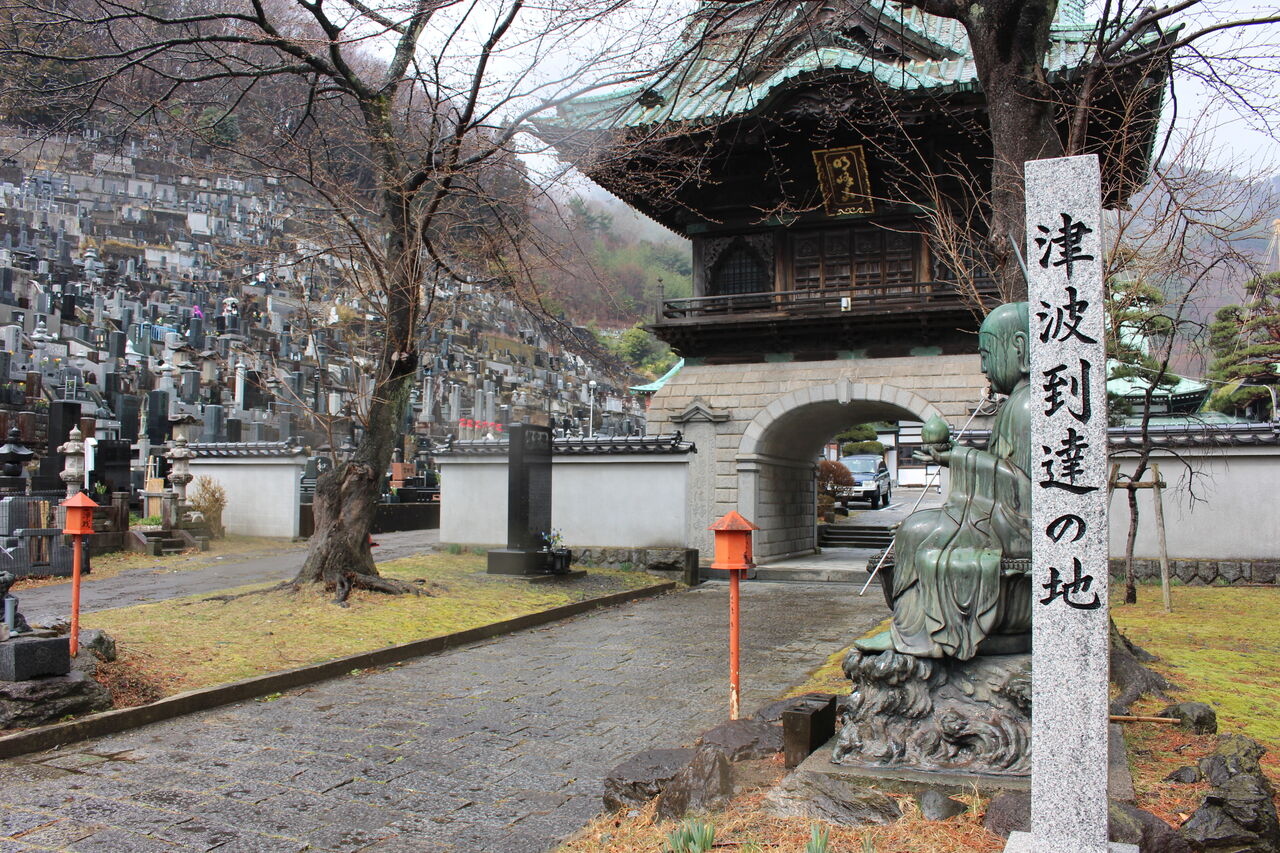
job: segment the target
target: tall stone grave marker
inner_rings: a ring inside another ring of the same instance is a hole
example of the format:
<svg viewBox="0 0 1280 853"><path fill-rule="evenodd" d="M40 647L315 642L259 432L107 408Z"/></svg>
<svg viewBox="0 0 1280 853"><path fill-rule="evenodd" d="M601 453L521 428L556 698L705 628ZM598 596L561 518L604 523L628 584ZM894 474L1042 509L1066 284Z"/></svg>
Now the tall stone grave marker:
<svg viewBox="0 0 1280 853"><path fill-rule="evenodd" d="M1109 661L1108 600L1107 453L1100 175L1097 156L1089 155L1025 163L1029 298L1031 312L1030 379L1036 403L1032 419L1032 557L1033 587L1032 812L1031 833L1013 833L1005 850L1021 853L1138 853L1135 845L1108 844L1108 697Z"/></svg>
<svg viewBox="0 0 1280 853"><path fill-rule="evenodd" d="M542 550L546 543L544 535L551 532L552 464L552 433L550 428L528 424L513 424L508 427L509 441L508 482L508 540L506 549L496 549L488 552L488 572L498 574L539 574L549 571L548 556Z"/></svg>

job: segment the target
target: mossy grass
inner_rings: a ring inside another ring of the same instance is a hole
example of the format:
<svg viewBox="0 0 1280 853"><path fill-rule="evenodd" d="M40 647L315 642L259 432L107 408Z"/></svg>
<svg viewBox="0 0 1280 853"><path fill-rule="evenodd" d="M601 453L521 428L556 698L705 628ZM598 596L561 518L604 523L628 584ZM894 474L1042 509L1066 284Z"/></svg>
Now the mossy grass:
<svg viewBox="0 0 1280 853"><path fill-rule="evenodd" d="M82 627L104 629L117 639L124 659L135 673L156 683L161 695L222 683L430 637L438 636L615 592L641 588L663 582L646 574L593 570L587 577L560 584L531 584L518 579L485 574L485 559L473 554L432 553L379 564L379 571L389 577L420 584L431 594L393 596L354 590L345 608L332 604L333 594L315 586L298 592L280 589L218 602L208 594L84 615ZM268 583L221 591L231 595L271 587Z"/></svg>
<svg viewBox="0 0 1280 853"><path fill-rule="evenodd" d="M1113 595L1111 612L1118 626L1133 642L1161 658L1153 667L1185 689L1179 698L1205 702L1216 708L1220 730L1241 732L1262 742L1269 750L1268 758L1280 769L1280 675L1273 664L1280 652L1280 589L1203 586L1182 586L1172 597L1172 613L1164 613L1158 588L1143 586L1136 605L1123 605Z"/></svg>

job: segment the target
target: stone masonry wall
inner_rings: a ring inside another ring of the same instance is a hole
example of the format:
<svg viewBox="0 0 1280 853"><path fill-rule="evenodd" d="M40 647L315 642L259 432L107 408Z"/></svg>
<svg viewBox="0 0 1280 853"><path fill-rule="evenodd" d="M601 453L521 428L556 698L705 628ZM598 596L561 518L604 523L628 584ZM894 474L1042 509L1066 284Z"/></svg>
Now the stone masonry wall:
<svg viewBox="0 0 1280 853"><path fill-rule="evenodd" d="M755 545L757 553L779 556L804 552L813 548L814 510L816 499L816 483L811 469L767 465L762 467L758 519L752 519L762 528L756 535Z"/></svg>
<svg viewBox="0 0 1280 853"><path fill-rule="evenodd" d="M1202 560L1169 559L1169 578L1175 578L1188 585L1220 585L1275 584L1280 583L1280 559ZM1134 575L1141 581L1160 581L1159 559L1134 558ZM1113 557L1110 562L1112 576L1123 583L1124 571L1124 559Z"/></svg>

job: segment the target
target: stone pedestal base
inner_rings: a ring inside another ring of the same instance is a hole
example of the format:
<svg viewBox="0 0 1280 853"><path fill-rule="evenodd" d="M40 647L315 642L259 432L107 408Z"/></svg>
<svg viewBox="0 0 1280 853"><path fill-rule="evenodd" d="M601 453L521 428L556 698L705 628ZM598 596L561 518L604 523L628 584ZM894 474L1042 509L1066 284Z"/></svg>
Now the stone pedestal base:
<svg viewBox="0 0 1280 853"><path fill-rule="evenodd" d="M1030 773L1031 718L1031 656L1027 654L981 656L968 661L917 658L892 651L865 654L855 648L844 660L844 671L852 682L852 691L839 710L838 733L831 760L842 765L1024 777Z"/></svg>
<svg viewBox="0 0 1280 853"><path fill-rule="evenodd" d="M1050 851L1044 848L1035 847L1035 840L1031 833L1023 832L1012 832L1009 837L1003 853L1060 853L1060 851ZM1110 842L1106 847L1089 850L1083 847L1073 848L1080 853L1140 853L1137 845L1114 842Z"/></svg>
<svg viewBox="0 0 1280 853"><path fill-rule="evenodd" d="M513 549L495 549L487 552L487 574L525 575L548 574L546 554L540 551Z"/></svg>
<svg viewBox="0 0 1280 853"><path fill-rule="evenodd" d="M105 710L111 707L112 700L109 691L89 674L75 668L67 675L43 677L19 682L0 682L0 728L36 726L59 721L70 714L79 714Z"/></svg>

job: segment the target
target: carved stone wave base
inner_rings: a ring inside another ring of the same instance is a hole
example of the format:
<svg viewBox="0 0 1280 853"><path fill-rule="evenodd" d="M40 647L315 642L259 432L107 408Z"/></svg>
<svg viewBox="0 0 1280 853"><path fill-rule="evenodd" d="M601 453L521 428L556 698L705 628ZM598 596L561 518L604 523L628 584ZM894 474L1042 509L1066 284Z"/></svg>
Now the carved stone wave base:
<svg viewBox="0 0 1280 853"><path fill-rule="evenodd" d="M852 692L838 708L837 735L831 758L834 764L1004 776L1027 776L1030 772L1031 718L1031 655L1023 654L981 656L968 661L917 658L895 652L864 653L854 648L844 659L844 672L852 680Z"/></svg>

